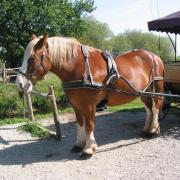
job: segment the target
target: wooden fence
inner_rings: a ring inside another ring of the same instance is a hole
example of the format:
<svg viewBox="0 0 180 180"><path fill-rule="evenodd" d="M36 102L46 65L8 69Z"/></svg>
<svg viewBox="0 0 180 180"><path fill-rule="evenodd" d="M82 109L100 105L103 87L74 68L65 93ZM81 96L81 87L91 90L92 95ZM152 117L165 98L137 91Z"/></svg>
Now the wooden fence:
<svg viewBox="0 0 180 180"><path fill-rule="evenodd" d="M50 101L51 105L51 107L53 114L55 126L56 131L56 135L58 139L61 139L62 137L61 131L60 124L58 116L58 114L56 100L54 92L54 90L53 86L50 86L49 88L49 92L47 94L34 91L31 92L31 94L27 93L23 94L25 95L26 104L27 104L28 113L28 117L30 121L34 121L33 109L32 104L31 97L32 95L36 96L40 96L44 98L45 98Z"/></svg>
<svg viewBox="0 0 180 180"><path fill-rule="evenodd" d="M5 64L3 64L2 68L0 70L0 77L2 77L2 81L5 83L9 82L10 79L14 77L18 77L17 76L19 70L19 66L18 68L6 68Z"/></svg>
<svg viewBox="0 0 180 180"><path fill-rule="evenodd" d="M34 91L31 92L31 94L27 93L24 93L25 99L27 105L28 113L28 117L31 122L34 121L34 117L32 105L31 96L40 96L45 98L50 101L51 105L52 112L53 112L55 127L56 131L56 135L58 139L61 139L62 137L58 115L56 100L54 92L53 86L50 86L49 88L49 92L47 93L42 93ZM5 66L5 64L4 63L1 69L0 67L0 77L2 77L2 81L5 83L9 82L10 78L14 77L18 77L17 76L19 69L20 68L11 68L7 69Z"/></svg>

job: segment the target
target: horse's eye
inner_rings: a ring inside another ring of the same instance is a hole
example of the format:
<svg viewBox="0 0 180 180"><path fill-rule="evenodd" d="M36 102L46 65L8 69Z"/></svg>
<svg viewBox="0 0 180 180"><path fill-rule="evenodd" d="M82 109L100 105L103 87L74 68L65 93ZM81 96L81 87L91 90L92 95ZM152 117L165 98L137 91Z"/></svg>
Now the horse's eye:
<svg viewBox="0 0 180 180"><path fill-rule="evenodd" d="M45 54L43 54L45 53L41 54L41 62L45 61L44 60L44 58Z"/></svg>
<svg viewBox="0 0 180 180"><path fill-rule="evenodd" d="M34 63L34 58L32 57L30 57L28 61L29 64Z"/></svg>

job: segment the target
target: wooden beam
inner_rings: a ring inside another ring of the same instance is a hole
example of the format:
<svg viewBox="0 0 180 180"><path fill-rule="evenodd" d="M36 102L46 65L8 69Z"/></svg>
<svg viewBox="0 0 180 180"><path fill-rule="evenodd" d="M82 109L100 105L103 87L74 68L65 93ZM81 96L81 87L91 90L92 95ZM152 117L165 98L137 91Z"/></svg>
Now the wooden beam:
<svg viewBox="0 0 180 180"><path fill-rule="evenodd" d="M53 112L54 120L55 125L56 133L58 139L62 139L62 135L59 121L58 112L57 107L56 100L53 87L54 86L50 86L49 89L49 96L48 94L51 103L51 107Z"/></svg>
<svg viewBox="0 0 180 180"><path fill-rule="evenodd" d="M28 117L30 121L34 121L34 117L32 105L31 96L29 93L24 93L25 98L27 105L28 113Z"/></svg>

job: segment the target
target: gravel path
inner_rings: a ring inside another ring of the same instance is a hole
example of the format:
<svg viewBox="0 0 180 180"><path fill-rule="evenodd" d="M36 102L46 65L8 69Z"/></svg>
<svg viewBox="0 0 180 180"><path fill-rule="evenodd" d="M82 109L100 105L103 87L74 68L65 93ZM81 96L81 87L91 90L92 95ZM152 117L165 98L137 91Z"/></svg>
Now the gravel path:
<svg viewBox="0 0 180 180"><path fill-rule="evenodd" d="M176 114L170 113L161 124L162 135L158 138L147 140L148 139L143 139L138 136L144 124L145 113L142 111L134 112L106 113L98 113L97 117L95 134L98 145L99 145L97 153L91 158L87 160L79 160L79 154L75 154L69 153L75 139L76 129L74 122L74 114L60 115L63 137L62 141L48 140L40 140L36 138L32 138L28 133L16 131L19 125L8 125L0 127L0 180L37 180L91 180L101 180L134 179L141 180L139 179L152 180L156 179L167 180L180 180L180 115L178 111ZM46 119L40 122L42 122L44 126L54 131L53 120L51 119Z"/></svg>

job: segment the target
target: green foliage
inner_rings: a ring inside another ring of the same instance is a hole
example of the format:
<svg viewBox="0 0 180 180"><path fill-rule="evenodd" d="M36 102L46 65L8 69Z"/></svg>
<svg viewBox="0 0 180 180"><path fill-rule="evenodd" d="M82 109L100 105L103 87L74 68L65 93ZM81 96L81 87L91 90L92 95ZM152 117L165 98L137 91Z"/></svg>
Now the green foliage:
<svg viewBox="0 0 180 180"><path fill-rule="evenodd" d="M37 83L35 87L35 91L36 90L43 93L47 93L49 89L48 89L50 84L51 85L54 87L55 97L56 95L56 100L58 108L59 109L63 109L69 106L69 103L65 93L61 85L61 82L59 78L55 75L51 73L47 73L49 74L45 77L45 80L39 81ZM36 96L32 97L33 104L34 108L35 108L39 111L47 111L47 112L51 111L50 106L49 100L47 103L47 100L45 98L41 97L34 97Z"/></svg>
<svg viewBox="0 0 180 180"><path fill-rule="evenodd" d="M92 46L103 50L108 50L114 53L115 54L122 54L128 51L135 49L145 49L154 53L158 55L165 61L169 61L173 60L174 54L172 46L168 38L166 37L160 37L160 39L159 38L158 36L151 33L146 33L139 31L133 30L131 31L129 30L115 36L113 34L108 25L105 23L100 22L93 17L91 16L90 16L86 18L87 25L88 23L88 28L86 32L82 35L81 40L82 42Z"/></svg>
<svg viewBox="0 0 180 180"><path fill-rule="evenodd" d="M14 67L19 65L23 55L22 47L26 47L26 46L30 39L30 35L34 32L39 35L43 34L47 32L51 35L60 35L69 36L80 37L82 33L86 30L87 25L84 19L86 15L94 10L94 0L72 0L74 1L66 0L43 0L39 1L35 0L14 0L10 1L8 0L0 1L0 33L0 47L3 47L5 49L4 54L1 50L0 52L7 61L8 66Z"/></svg>
<svg viewBox="0 0 180 180"><path fill-rule="evenodd" d="M19 116L23 117L24 115L24 108L23 99L20 99L19 96L18 90L15 83L11 83L7 84L0 83L0 115L1 119L17 116ZM49 73L46 78L45 80L39 81L35 87L36 90L42 93L48 93L48 88L50 85L54 86L54 89L57 102L58 109L63 109L69 106L69 103L63 90L60 82L59 78L54 75L50 73ZM49 101L42 97L36 96L32 96L32 101L35 115L37 113L42 113L44 114L51 113L51 109Z"/></svg>
<svg viewBox="0 0 180 180"><path fill-rule="evenodd" d="M116 36L112 39L112 51L118 54L121 54L127 51L135 49L145 49L154 53L158 55L164 60L172 60L173 58L173 50L170 42L167 37L161 37L160 40L161 40L160 45L161 46L159 49L159 37L151 33L144 33L140 31L127 31L124 33L120 34Z"/></svg>
<svg viewBox="0 0 180 180"><path fill-rule="evenodd" d="M86 18L85 17L86 23L87 21L88 26L87 30L80 39L81 39L81 41L91 46L101 49L105 49L110 45L110 41L109 41L113 36L113 34L109 27L106 23L104 23L97 21L94 17L90 16Z"/></svg>
<svg viewBox="0 0 180 180"><path fill-rule="evenodd" d="M23 125L18 127L18 130L21 131L25 131L31 133L32 137L46 138L49 137L50 134L49 131L43 128L41 128L40 124L36 122L31 123L29 122Z"/></svg>
<svg viewBox="0 0 180 180"><path fill-rule="evenodd" d="M0 83L0 117L2 118L6 117L10 117L16 115L22 114L23 111L24 113L23 103L21 99L19 97L18 91L16 85L17 84L6 84Z"/></svg>

